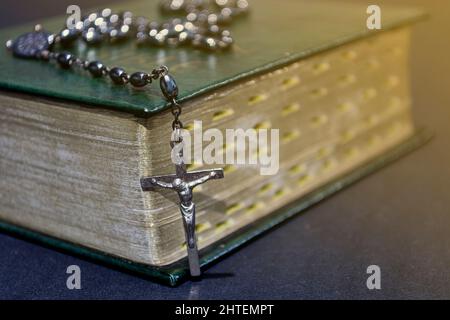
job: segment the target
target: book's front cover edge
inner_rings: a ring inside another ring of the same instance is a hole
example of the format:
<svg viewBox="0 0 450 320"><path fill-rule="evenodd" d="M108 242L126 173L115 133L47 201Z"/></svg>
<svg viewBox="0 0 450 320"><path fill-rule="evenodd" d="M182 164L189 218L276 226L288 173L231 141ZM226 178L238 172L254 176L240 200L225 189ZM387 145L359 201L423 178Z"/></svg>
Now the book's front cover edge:
<svg viewBox="0 0 450 320"><path fill-rule="evenodd" d="M202 268L207 267L268 230L342 189L385 166L430 141L433 136L431 132L425 129L419 129L411 137L382 155L358 167L352 171L328 183L303 197L246 227L200 251ZM168 266L158 267L137 263L86 247L39 233L4 221L0 221L0 231L42 244L92 261L133 273L166 285L177 286L189 277L186 260L184 259Z"/></svg>

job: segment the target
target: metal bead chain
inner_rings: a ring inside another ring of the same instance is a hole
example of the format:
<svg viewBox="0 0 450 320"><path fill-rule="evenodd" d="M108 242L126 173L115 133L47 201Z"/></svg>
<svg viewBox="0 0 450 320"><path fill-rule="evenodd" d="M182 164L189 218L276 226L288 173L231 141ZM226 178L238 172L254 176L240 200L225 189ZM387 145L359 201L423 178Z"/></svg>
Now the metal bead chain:
<svg viewBox="0 0 450 320"><path fill-rule="evenodd" d="M129 83L135 87L142 87L148 84L151 84L153 80L157 80L162 76L168 74L168 69L165 65L154 69L149 73L139 71L131 74L126 73L124 69L119 67L114 67L110 68L101 62L99 61L89 61L78 58L68 52L61 52L59 53L45 50L40 52L39 52L37 57L45 61L55 61L59 64L61 68L68 69L72 67L77 67L89 71L92 76L95 77L109 76L114 83L120 85L124 85Z"/></svg>
<svg viewBox="0 0 450 320"><path fill-rule="evenodd" d="M171 103L171 112L174 117L172 128L179 131L184 126L179 119L182 109L177 102L178 88L175 81L168 73L168 69L165 65L154 69L149 73L140 71L129 74L121 67L109 67L99 61L89 61L81 59L68 52L57 52L53 50L56 43L62 47L68 47L80 38L88 44L95 45L107 40L114 42L125 40L134 37L139 45L173 46L188 45L213 51L226 50L232 46L233 40L231 33L223 27L230 24L232 20L247 13L249 8L247 0L161 0L159 9L164 13L175 14L181 16L162 23L155 22L143 17L134 17L131 12L114 13L108 8L88 15L71 28L66 27L56 34L50 34L42 30L42 25L36 25L33 41L44 41L45 49L37 48L35 52L31 51L19 52L19 56L36 58L46 61L56 61L61 68L68 69L76 67L89 71L93 77L99 77L108 76L115 84L124 85L129 83L135 87L143 87L151 83L155 80L160 79L160 87L165 97ZM12 50L14 44L12 40L8 40L5 45L8 49ZM22 41L29 41L28 38Z"/></svg>
<svg viewBox="0 0 450 320"><path fill-rule="evenodd" d="M198 48L216 51L229 49L234 42L230 32L223 27L229 24L235 19L248 13L248 0L162 0L160 4L160 10L165 14L177 15L177 17L162 23L157 22L141 16L135 17L131 12L113 13L108 7L98 12L92 13L85 17L72 28L65 28L55 35L55 41L68 46L80 36L87 44L97 44L103 41L117 42L134 37L139 45L170 46L188 45Z"/></svg>
<svg viewBox="0 0 450 320"><path fill-rule="evenodd" d="M180 14L186 16L182 18L176 18L164 23L151 21L144 17L134 17L131 12L114 13L108 8L88 15L79 22L72 29L65 28L58 33L49 36L50 45L58 44L63 47L69 47L75 41L80 38L88 44L94 45L106 40L114 42L132 38L133 33L139 45L188 45L209 50L225 50L230 48L233 43L233 39L230 32L221 26L229 24L235 18L248 12L248 0L164 0L159 3L162 13ZM36 57L46 61L55 60L63 69L68 69L74 66L89 71L93 77L100 77L108 75L115 84L121 85L130 84L135 87L144 87L168 73L167 67L162 66L153 70L149 73L139 71L129 75L123 68L117 67L110 68L99 61L89 61L83 60L68 52L54 52L49 49L38 52ZM38 24L34 31L41 31L42 27ZM174 109L178 110L175 104ZM174 111L174 116L178 112Z"/></svg>

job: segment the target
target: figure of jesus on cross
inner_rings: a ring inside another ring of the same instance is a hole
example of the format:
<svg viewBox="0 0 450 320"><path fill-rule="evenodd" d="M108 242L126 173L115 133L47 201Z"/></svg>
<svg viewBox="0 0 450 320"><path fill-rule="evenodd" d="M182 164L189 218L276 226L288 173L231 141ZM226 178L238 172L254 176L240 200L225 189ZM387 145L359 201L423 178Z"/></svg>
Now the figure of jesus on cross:
<svg viewBox="0 0 450 320"><path fill-rule="evenodd" d="M195 227L195 205L192 200L193 196L193 188L211 179L220 179L224 177L223 169L216 169L187 172L183 156L182 148L178 145L176 150L174 145L183 143L180 136L176 142L172 141L172 147L178 154L178 158L175 164L176 170L176 174L147 177L141 178L141 186L143 191L150 191L157 187L171 189L177 192L180 202L180 211L182 216L185 233L190 273L192 277L197 277L201 275L198 251L196 242Z"/></svg>

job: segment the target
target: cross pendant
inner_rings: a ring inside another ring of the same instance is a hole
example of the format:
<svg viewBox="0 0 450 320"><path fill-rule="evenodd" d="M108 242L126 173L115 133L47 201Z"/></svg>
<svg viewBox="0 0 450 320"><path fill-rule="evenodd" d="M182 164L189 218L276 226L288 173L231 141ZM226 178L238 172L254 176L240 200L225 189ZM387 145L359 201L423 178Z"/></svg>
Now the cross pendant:
<svg viewBox="0 0 450 320"><path fill-rule="evenodd" d="M211 179L220 179L224 177L223 169L217 169L203 170L187 172L185 164L182 155L182 150L179 151L179 162L175 164L176 170L176 174L146 177L141 178L141 187L143 191L151 191L157 187L171 189L177 192L180 200L180 211L182 216L185 233L187 248L189 267L191 276L196 277L201 276L200 265L195 230L195 205L192 200L193 196L193 189L197 186Z"/></svg>

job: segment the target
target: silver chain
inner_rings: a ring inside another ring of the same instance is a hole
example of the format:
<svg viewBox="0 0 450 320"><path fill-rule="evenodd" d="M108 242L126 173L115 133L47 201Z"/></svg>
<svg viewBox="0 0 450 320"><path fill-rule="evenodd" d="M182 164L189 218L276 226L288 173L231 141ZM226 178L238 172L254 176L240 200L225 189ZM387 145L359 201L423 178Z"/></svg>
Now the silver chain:
<svg viewBox="0 0 450 320"><path fill-rule="evenodd" d="M211 51L227 50L233 45L233 39L230 32L225 28L235 19L248 13L249 7L247 0L161 0L159 6L161 12L166 15L176 16L165 22L160 23L141 16L135 16L129 11L115 13L108 8L89 14L70 28L66 27L56 34L49 33L43 30L42 26L37 25L34 31L20 36L15 40L8 40L6 45L16 57L25 58L35 58L46 61L55 61L64 69L76 67L89 71L93 77L109 76L114 83L120 85L130 84L135 87L143 87L160 78L161 91L171 105L171 112L174 117L172 125L173 130L180 129L184 126L179 119L182 111L181 107L177 102L178 88L173 77L168 74L168 69L165 65L154 69L150 73L139 71L129 75L122 67L109 67L99 61L92 61L84 60L67 51L55 52L55 45L62 48L70 48L76 40L81 39L89 45L95 45L107 41L114 43L135 38L138 45L161 46L177 46L186 45Z"/></svg>

